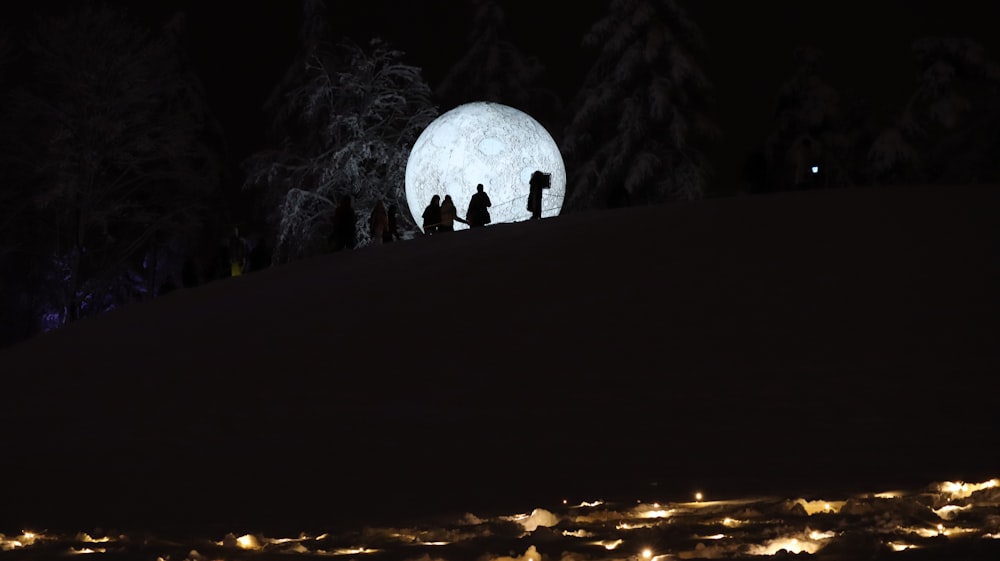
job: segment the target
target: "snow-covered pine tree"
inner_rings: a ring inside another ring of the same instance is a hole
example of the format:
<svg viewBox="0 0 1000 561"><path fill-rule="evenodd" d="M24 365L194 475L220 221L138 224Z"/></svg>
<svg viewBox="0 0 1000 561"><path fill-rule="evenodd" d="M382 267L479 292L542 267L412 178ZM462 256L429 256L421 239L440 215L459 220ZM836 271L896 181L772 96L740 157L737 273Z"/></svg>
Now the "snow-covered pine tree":
<svg viewBox="0 0 1000 561"><path fill-rule="evenodd" d="M868 153L877 179L881 183L909 183L916 182L949 183L992 182L1000 180L1000 165L996 156L1000 149L1000 66L987 57L981 44L971 38L930 36L916 41L912 47L917 73L917 85L896 122L885 128Z"/></svg>
<svg viewBox="0 0 1000 561"><path fill-rule="evenodd" d="M704 197L709 169L703 143L717 137L718 130L707 114L711 93L710 83L696 60L706 47L699 29L675 0L612 0L608 14L594 25L584 39L584 45L600 50L574 102L561 145L569 176L565 208L569 210L658 203L673 200L689 200Z"/></svg>
<svg viewBox="0 0 1000 561"><path fill-rule="evenodd" d="M773 129L765 141L764 153L767 164L767 190L778 191L808 188L826 188L852 185L861 170L857 151L866 136L865 118L858 105L845 100L840 93L822 78L820 71L822 56L818 49L811 46L800 46L793 49L794 74L780 86L777 96Z"/></svg>
<svg viewBox="0 0 1000 561"><path fill-rule="evenodd" d="M546 69L539 57L525 55L517 45L505 38L505 13L501 3L496 0L470 0L474 14L464 56L451 68L434 90L435 98L442 107L450 108L465 103L476 101L490 101L508 105L526 112L548 127L555 123L561 109L561 102L555 93L541 85Z"/></svg>
<svg viewBox="0 0 1000 561"><path fill-rule="evenodd" d="M403 62L404 53L375 38L365 49L346 37L332 44L321 0L305 0L301 51L266 107L272 115L275 148L255 153L243 163L246 174L245 187L265 192L264 204L270 205L270 221L275 232L273 262L279 263L326 251L333 211L343 195L349 195L358 217L357 229L359 246L369 242L368 215L378 200L397 205L403 228L416 226L406 206L404 187L405 169L411 145L438 113L431 100L431 92L419 68Z"/></svg>
<svg viewBox="0 0 1000 561"><path fill-rule="evenodd" d="M206 102L181 64L174 31L156 34L139 26L123 12L103 4L84 4L57 18L43 20L29 33L25 51L23 80L7 96L0 129L0 162L4 248L34 274L35 305L47 310L46 327L99 313L129 301L154 297L163 274L157 264L165 246L182 247L188 239L197 236L211 211L211 200L218 187L220 156L204 144L213 133Z"/></svg>

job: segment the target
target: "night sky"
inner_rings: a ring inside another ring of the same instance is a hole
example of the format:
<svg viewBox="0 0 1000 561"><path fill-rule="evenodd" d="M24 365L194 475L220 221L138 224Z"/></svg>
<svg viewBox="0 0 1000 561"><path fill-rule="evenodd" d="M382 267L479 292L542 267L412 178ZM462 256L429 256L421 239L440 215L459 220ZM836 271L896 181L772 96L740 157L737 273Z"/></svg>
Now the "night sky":
<svg viewBox="0 0 1000 561"><path fill-rule="evenodd" d="M728 192L740 179L740 170L747 156L768 134L778 86L792 74L792 49L805 43L817 47L825 56L823 77L839 92L867 103L875 115L895 115L913 89L915 77L909 48L914 40L930 35L970 36L981 42L992 60L1000 56L1000 44L993 30L1000 14L1000 3L959 0L945 4L932 0L818 1L776 0L754 2L680 1L704 33L709 51L701 62L716 91L712 113L724 136L713 150L713 192ZM124 6L135 16L155 29L179 9L188 15L192 59L196 61L212 102L229 136L234 162L263 146L266 121L260 107L295 55L300 9L298 2L272 0L263 2L177 0L113 1L109 3ZM434 86L463 52L467 39L468 4L455 0L422 0L418 1L370 0L360 3L328 2L333 29L360 42L378 35L408 54L408 62L423 69L425 78ZM593 53L580 46L582 36L606 10L606 0L573 1L572 10L560 12L555 3L542 14L536 1L505 0L509 37L528 55L536 55L547 65L549 85L568 101L585 74ZM32 3L34 10L57 10L69 2L50 0Z"/></svg>

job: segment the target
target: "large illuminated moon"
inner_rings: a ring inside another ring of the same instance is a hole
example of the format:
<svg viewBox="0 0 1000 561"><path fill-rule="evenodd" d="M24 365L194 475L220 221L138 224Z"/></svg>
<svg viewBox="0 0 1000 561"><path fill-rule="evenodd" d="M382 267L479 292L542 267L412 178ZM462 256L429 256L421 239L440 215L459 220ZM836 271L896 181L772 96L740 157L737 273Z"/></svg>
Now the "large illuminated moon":
<svg viewBox="0 0 1000 561"><path fill-rule="evenodd" d="M515 222L530 219L531 215L527 208L530 175L536 170L551 174L551 187L542 191L542 218L556 216L560 212L565 195L566 173L559 149L552 137L537 121L522 111L502 104L489 102L473 102L456 107L439 116L418 137L410 153L405 173L405 188L408 207L419 227L422 222L421 216L434 195L451 195L459 217L465 218L469 202L480 182L491 200L491 223ZM456 222L455 229L466 229L467 225Z"/></svg>

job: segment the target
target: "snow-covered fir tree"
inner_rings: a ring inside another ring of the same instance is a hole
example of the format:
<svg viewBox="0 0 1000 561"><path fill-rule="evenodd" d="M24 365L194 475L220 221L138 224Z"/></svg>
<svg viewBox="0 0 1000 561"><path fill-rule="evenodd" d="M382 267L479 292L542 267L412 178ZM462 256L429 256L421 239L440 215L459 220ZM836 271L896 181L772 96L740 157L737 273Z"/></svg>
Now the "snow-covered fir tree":
<svg viewBox="0 0 1000 561"><path fill-rule="evenodd" d="M327 22L327 14L321 0L305 0L300 52L266 107L272 116L272 136L276 147L256 153L244 162L246 188L261 191L274 232L273 262L284 262L328 250L332 213L343 196L348 195L357 214L358 245L369 242L368 216L377 201L398 207L402 228L415 226L407 208L404 189L405 168L410 149L421 131L439 114L420 68L402 62L404 53L375 38L366 48L346 38L333 42Z"/></svg>
<svg viewBox="0 0 1000 561"><path fill-rule="evenodd" d="M526 112L548 127L555 123L561 109L561 102L556 94L542 85L542 80L546 70L544 63L537 57L524 54L517 45L505 38L506 25L503 4L496 0L470 0L473 11L473 23L468 34L465 54L448 72L434 90L435 98L442 108L450 108L465 103L476 101L490 101L508 105Z"/></svg>
<svg viewBox="0 0 1000 561"><path fill-rule="evenodd" d="M569 210L658 203L673 200L689 200L704 197L709 169L703 144L715 138L719 132L707 114L712 88L696 58L707 48L699 29L675 0L612 0L608 14L595 24L584 38L584 46L598 49L598 54L573 105L561 144L569 176L565 208Z"/></svg>
<svg viewBox="0 0 1000 561"><path fill-rule="evenodd" d="M196 243L211 215L221 175L218 131L196 78L184 65L178 37L178 19L158 34L143 28L124 12L102 4L84 4L55 19L39 20L38 27L29 31L22 62L24 72L5 100L0 137L0 216L5 257L17 262L33 292L17 304L45 314L44 327L52 327L78 318L97 314L124 303L156 296L169 273L180 270L184 248Z"/></svg>
<svg viewBox="0 0 1000 561"><path fill-rule="evenodd" d="M846 99L821 76L822 55L815 47L799 46L793 50L794 71L792 76L780 86L777 97L773 127L765 142L764 151L767 179L765 190L778 191L797 189L841 187L854 184L863 164L859 161L858 150L867 147L865 117L860 104Z"/></svg>
<svg viewBox="0 0 1000 561"><path fill-rule="evenodd" d="M987 56L981 44L972 38L931 36L916 41L912 47L917 76L917 85L897 119L884 128L869 152L874 182L890 184L924 182L947 183L993 182L1000 180L1000 163L996 156L1000 151L1000 67Z"/></svg>

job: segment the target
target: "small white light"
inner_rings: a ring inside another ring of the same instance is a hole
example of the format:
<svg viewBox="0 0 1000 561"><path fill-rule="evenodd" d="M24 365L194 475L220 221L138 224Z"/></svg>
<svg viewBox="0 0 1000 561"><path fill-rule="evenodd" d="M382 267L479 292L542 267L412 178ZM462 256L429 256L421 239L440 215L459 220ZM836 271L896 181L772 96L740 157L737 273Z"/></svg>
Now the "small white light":
<svg viewBox="0 0 1000 561"><path fill-rule="evenodd" d="M811 171L813 174L817 174L819 170L819 166L813 166L811 167Z"/></svg>
<svg viewBox="0 0 1000 561"><path fill-rule="evenodd" d="M703 494L700 492L696 492L695 495L695 500L697 501L701 501L703 498Z"/></svg>
<svg viewBox="0 0 1000 561"><path fill-rule="evenodd" d="M645 559L650 559L652 556L652 552L651 550L647 548L642 551L642 557Z"/></svg>

